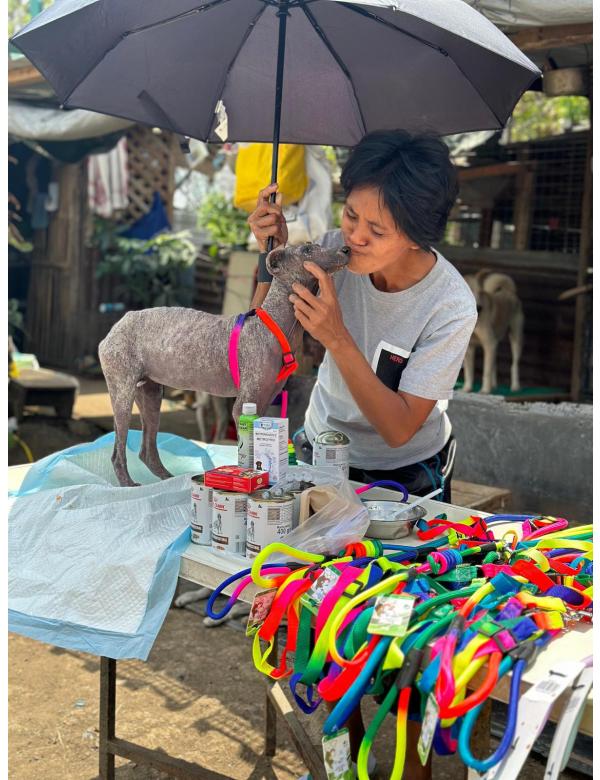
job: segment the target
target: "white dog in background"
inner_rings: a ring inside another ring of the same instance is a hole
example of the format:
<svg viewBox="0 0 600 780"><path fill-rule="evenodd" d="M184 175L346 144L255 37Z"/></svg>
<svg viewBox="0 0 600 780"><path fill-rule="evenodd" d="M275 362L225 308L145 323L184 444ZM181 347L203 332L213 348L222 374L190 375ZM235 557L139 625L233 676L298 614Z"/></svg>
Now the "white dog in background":
<svg viewBox="0 0 600 780"><path fill-rule="evenodd" d="M511 346L512 359L511 368L511 392L520 390L519 373L519 362L522 351L524 318L522 305L517 293L515 283L509 275L482 270L475 274L464 277L476 299L478 319L466 353L463 365L464 379L463 391L470 392L473 388L475 353L476 347L481 346L483 350L483 373L481 393L490 393L497 385L497 348L500 341L508 334Z"/></svg>

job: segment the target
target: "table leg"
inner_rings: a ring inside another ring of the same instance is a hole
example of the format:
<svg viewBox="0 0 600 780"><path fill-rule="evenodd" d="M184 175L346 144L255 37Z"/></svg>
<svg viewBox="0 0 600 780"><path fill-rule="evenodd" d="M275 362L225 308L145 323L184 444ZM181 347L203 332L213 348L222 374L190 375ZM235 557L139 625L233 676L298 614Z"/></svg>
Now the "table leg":
<svg viewBox="0 0 600 780"><path fill-rule="evenodd" d="M115 780L115 754L109 751L109 741L115 739L116 669L116 660L105 657L100 657L100 681L99 744L99 775L102 780Z"/></svg>

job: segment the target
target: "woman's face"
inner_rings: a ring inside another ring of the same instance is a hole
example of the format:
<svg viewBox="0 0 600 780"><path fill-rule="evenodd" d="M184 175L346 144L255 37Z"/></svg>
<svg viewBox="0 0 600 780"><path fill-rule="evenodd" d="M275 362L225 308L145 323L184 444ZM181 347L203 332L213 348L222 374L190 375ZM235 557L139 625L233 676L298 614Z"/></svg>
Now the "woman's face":
<svg viewBox="0 0 600 780"><path fill-rule="evenodd" d="M371 274L398 267L398 262L410 250L420 249L417 245L397 227L389 210L385 207L379 191L374 187L354 188L347 197L342 216L341 227L345 243L351 250L350 262L347 267L352 272L358 274Z"/></svg>

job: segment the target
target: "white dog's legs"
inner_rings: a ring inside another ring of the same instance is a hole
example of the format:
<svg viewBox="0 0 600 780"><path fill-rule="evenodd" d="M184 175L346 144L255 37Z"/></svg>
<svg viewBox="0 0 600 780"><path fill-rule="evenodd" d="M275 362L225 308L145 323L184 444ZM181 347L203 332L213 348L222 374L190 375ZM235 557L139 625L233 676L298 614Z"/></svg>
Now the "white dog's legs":
<svg viewBox="0 0 600 780"><path fill-rule="evenodd" d="M474 374L475 350L475 346L470 343L466 352L463 364L463 375L464 383L462 388L464 392L471 392L473 388Z"/></svg>
<svg viewBox="0 0 600 780"><path fill-rule="evenodd" d="M493 383L494 372L496 361L497 344L491 340L484 344L483 345L483 378L482 382L481 393L488 394L492 392L494 386Z"/></svg>
<svg viewBox="0 0 600 780"><path fill-rule="evenodd" d="M225 617L218 619L214 619L207 616L203 620L203 625L207 627L215 627L232 619L249 615L250 611L250 605L245 603L235 603ZM173 605L178 608L183 608L189 604L208 599L212 593L212 589L205 587L185 592L176 598Z"/></svg>
<svg viewBox="0 0 600 780"><path fill-rule="evenodd" d="M201 391L196 391L196 406L195 410L197 423L201 441L208 442L210 433L208 429L207 420L207 409L210 403L210 396L207 392Z"/></svg>
<svg viewBox="0 0 600 780"><path fill-rule="evenodd" d="M519 367L519 363L522 351L524 316L522 310L518 310L511 320L509 328L509 336L511 347L512 360L511 365L511 391L518 391L520 388Z"/></svg>

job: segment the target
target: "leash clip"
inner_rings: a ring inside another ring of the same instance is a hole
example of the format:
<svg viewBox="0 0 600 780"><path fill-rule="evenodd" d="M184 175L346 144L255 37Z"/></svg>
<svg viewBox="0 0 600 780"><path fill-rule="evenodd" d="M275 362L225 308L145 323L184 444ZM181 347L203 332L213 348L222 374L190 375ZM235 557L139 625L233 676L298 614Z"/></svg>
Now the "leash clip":
<svg viewBox="0 0 600 780"><path fill-rule="evenodd" d="M523 660L528 665L532 663L538 655L539 649L536 643L530 640L524 640L517 645L516 647L509 651L508 655L516 661Z"/></svg>
<svg viewBox="0 0 600 780"><path fill-rule="evenodd" d="M395 684L399 690L410 687L413 683L420 668L422 659L424 652L424 648L418 648L412 647L405 656L401 667L398 673Z"/></svg>

